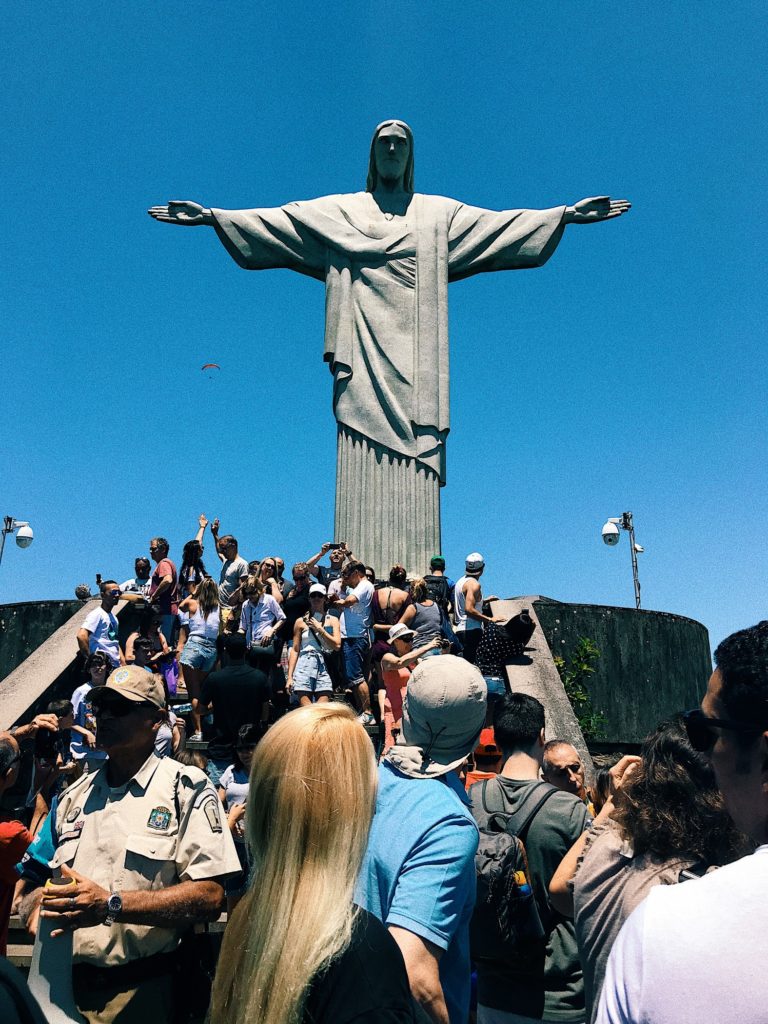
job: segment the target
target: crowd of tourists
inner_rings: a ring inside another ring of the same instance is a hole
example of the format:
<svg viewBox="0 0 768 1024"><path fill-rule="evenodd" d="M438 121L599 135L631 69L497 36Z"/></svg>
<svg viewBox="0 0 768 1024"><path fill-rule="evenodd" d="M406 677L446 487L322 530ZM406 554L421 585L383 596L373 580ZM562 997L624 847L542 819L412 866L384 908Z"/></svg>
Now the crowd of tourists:
<svg viewBox="0 0 768 1024"><path fill-rule="evenodd" d="M761 971L768 948L763 909L768 883L768 621L722 641L702 706L660 723L635 755L619 756L596 773L567 738L548 734L543 703L509 687L506 668L519 660L535 628L525 611L502 617L482 591L483 557L472 551L454 583L440 554L416 578L396 564L381 578L342 543L326 545L293 566L288 582L281 557L243 558L235 537L210 524L219 566L210 574L203 561L206 519L175 565L166 539L154 537L130 580L102 580L99 607L87 615L78 634L84 676L69 698L59 697L34 719L0 736L0 856L0 946L4 952L11 909L33 934L42 924L73 938L72 1005L88 1022L132 1021L291 1024L438 1022L442 1024L525 1024L529 1022L764 1022ZM28 749L36 764L14 816L7 811ZM3 985L32 1017L39 1011L3 964ZM204 928L226 909L226 925L218 957ZM114 609L123 598L133 605L117 619Z"/></svg>

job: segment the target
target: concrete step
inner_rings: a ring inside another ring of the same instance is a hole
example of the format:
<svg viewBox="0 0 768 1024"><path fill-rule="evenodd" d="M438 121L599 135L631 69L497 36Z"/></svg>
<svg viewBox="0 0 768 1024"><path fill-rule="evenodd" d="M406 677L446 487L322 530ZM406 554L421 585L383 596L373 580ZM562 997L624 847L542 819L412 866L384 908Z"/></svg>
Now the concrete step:
<svg viewBox="0 0 768 1024"><path fill-rule="evenodd" d="M32 944L28 945L21 945L13 943L9 943L7 947L7 960L25 973L28 973L31 965L33 948Z"/></svg>

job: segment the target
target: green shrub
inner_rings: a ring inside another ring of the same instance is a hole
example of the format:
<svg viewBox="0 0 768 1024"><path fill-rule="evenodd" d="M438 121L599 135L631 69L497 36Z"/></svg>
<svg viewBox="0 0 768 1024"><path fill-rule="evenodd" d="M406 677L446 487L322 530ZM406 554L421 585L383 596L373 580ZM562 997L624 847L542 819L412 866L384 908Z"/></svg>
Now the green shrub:
<svg viewBox="0 0 768 1024"><path fill-rule="evenodd" d="M594 710L588 691L585 686L586 679L595 671L594 666L601 653L595 642L590 639L580 637L575 649L568 662L562 657L554 655L554 662L564 686L565 691L574 711L585 740L599 739L605 736L607 720L603 712Z"/></svg>

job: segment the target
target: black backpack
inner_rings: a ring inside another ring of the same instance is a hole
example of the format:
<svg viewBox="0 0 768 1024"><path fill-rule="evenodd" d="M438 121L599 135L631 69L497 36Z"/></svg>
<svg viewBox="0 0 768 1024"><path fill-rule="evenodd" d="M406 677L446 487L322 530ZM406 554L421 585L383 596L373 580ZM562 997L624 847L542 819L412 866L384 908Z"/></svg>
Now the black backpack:
<svg viewBox="0 0 768 1024"><path fill-rule="evenodd" d="M475 907L470 925L470 947L473 961L517 961L538 951L548 931L545 924L550 916L546 908L539 908L534 894L524 841L531 823L545 802L558 790L543 781L532 789L514 813L506 813L498 782L491 787L489 804L488 779L471 786L470 796L479 789L482 806L489 818L484 826L479 826L480 838L475 861L477 889Z"/></svg>
<svg viewBox="0 0 768 1024"><path fill-rule="evenodd" d="M450 590L446 577L435 575L428 575L424 577L430 599L434 601L443 610L447 610L448 604L451 598Z"/></svg>

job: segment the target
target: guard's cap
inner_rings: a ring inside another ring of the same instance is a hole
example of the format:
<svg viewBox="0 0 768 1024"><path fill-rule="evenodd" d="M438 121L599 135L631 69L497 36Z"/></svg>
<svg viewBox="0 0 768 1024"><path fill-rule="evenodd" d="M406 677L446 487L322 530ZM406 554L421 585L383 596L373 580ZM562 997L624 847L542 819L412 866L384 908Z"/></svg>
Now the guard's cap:
<svg viewBox="0 0 768 1024"><path fill-rule="evenodd" d="M119 667L112 672L103 686L92 688L89 692L89 700L97 700L107 690L114 692L128 700L135 703L149 702L161 709L165 708L165 693L162 680L158 675L148 672L143 668L133 665Z"/></svg>

